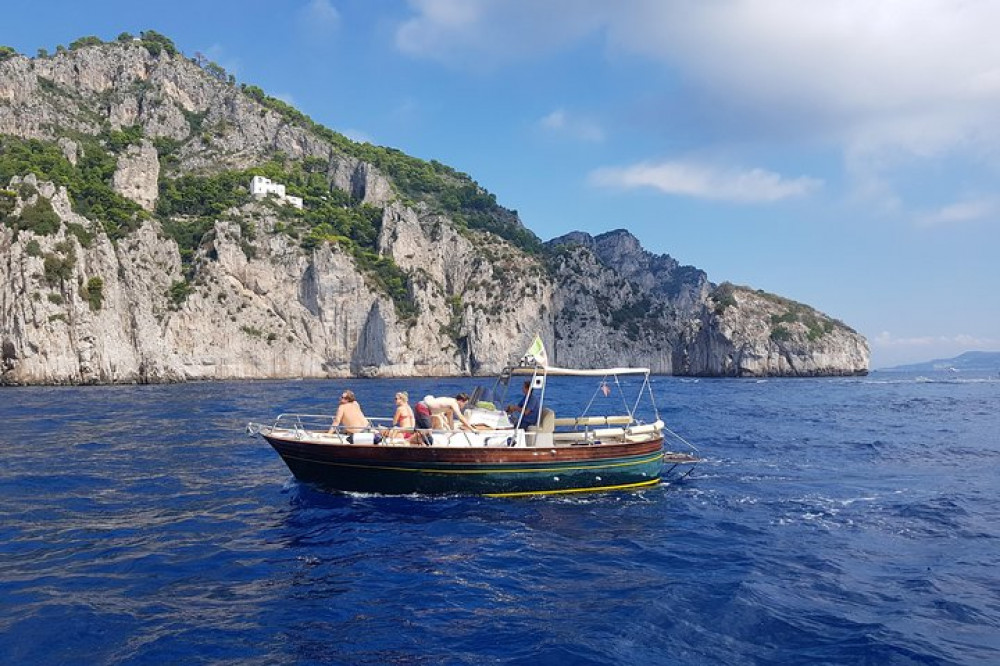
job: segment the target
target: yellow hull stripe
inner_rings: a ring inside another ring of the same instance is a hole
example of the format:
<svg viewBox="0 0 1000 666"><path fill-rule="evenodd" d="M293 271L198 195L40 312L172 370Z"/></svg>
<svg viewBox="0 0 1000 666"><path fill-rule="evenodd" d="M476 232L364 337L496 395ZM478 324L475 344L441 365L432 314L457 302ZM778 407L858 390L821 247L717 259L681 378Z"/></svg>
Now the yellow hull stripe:
<svg viewBox="0 0 1000 666"><path fill-rule="evenodd" d="M655 462L663 459L663 452L644 459L633 461L609 464L597 464L543 468L487 469L480 470L474 469L453 470L445 469L385 466L324 461L288 455L284 457L310 463L363 469L434 474L493 474L516 473L554 473L578 470L602 469L643 465Z"/></svg>
<svg viewBox="0 0 1000 666"><path fill-rule="evenodd" d="M538 495L551 495L592 492L601 492L632 489L657 485L660 481L659 477L651 480L634 483L610 486L577 488L542 491L531 491L500 493L486 493L485 496L490 497L512 497Z"/></svg>

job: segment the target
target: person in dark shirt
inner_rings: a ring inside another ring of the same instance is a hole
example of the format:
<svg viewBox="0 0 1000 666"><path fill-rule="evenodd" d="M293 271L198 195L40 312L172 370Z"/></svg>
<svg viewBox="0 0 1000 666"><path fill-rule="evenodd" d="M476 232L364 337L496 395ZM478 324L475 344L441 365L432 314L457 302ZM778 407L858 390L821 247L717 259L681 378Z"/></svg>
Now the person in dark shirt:
<svg viewBox="0 0 1000 666"><path fill-rule="evenodd" d="M540 392L531 390L531 381L524 381L523 388L524 397L520 405L509 405L506 410L515 426L522 428L538 425L540 414Z"/></svg>

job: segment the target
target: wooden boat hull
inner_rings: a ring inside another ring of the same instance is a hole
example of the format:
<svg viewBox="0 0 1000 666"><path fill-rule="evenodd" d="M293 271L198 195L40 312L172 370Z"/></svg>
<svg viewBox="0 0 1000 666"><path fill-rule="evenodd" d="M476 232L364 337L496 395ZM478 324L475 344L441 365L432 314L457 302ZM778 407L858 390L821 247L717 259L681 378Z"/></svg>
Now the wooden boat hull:
<svg viewBox="0 0 1000 666"><path fill-rule="evenodd" d="M643 442L545 448L429 447L410 447L313 443L261 433L280 456L297 479L340 491L388 494L451 494L506 495L553 494L636 488L654 485L659 482L663 464L688 466L698 460L685 454L664 453L661 438Z"/></svg>

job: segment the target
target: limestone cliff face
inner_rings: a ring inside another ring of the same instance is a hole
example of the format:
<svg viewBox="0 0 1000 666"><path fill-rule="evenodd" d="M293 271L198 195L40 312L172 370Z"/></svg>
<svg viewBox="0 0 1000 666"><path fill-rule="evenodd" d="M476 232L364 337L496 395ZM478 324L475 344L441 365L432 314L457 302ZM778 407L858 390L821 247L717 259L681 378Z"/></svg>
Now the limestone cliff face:
<svg viewBox="0 0 1000 666"><path fill-rule="evenodd" d="M524 353L537 332L551 340L553 285L540 259L529 256L492 235L480 232L460 232L444 217L394 204L385 209L379 248L414 278L414 297L427 323L410 331L408 345L416 359L426 359L423 374L452 374L456 372L493 373ZM451 356L453 349L459 352L458 360Z"/></svg>
<svg viewBox="0 0 1000 666"><path fill-rule="evenodd" d="M733 286L724 297L726 301L717 301L714 310L706 311L699 320L693 321L685 336L687 340L680 373L711 376L814 376L863 374L867 372L870 354L866 340L844 324L806 306L772 295Z"/></svg>
<svg viewBox="0 0 1000 666"><path fill-rule="evenodd" d="M105 128L141 127L145 137L183 142L176 159L178 171L216 171L226 168L245 168L259 164L278 151L294 159L309 157L326 160L335 185L366 201L381 205L389 199L393 188L371 165L347 156L303 127L291 123L279 113L252 100L238 88L205 75L199 66L181 56L163 53L155 58L139 43L90 46L44 58L14 57L0 63L0 134L62 142L71 133L98 135ZM147 158L149 148L144 144L136 149Z"/></svg>
<svg viewBox="0 0 1000 666"><path fill-rule="evenodd" d="M711 376L788 376L851 375L867 373L870 352L864 338L842 323L807 306L777 296L731 285L712 286L703 270L681 265L669 256L648 254L631 234L621 229L594 237L577 231L549 242L559 256L556 299L556 358L561 365L603 366L617 359L668 374Z"/></svg>
<svg viewBox="0 0 1000 666"><path fill-rule="evenodd" d="M636 237L626 230L620 229L594 237L581 232L574 232L550 241L549 246L576 245L589 249L601 263L635 285L645 293L655 294L668 299L672 308L689 313L697 312L704 302L711 288L707 275L702 271L691 266L683 266L669 255L654 255L644 250Z"/></svg>
<svg viewBox="0 0 1000 666"><path fill-rule="evenodd" d="M563 245L556 261L556 279L559 286L556 293L556 325L552 359L556 364L571 367L606 367L610 365L631 365L650 368L657 373L672 374L673 368L674 337L665 322L665 300L646 291L614 269L602 263L594 253L582 245Z"/></svg>
<svg viewBox="0 0 1000 666"><path fill-rule="evenodd" d="M550 331L552 288L541 265L486 234L460 234L444 220L393 204L385 210L383 249L413 271L419 288L413 294L422 311L415 323L399 322L393 302L368 282L350 255L329 244L308 252L286 236L274 233L274 209L256 202L229 212L231 217L254 220L256 233L248 239L237 222L219 220L199 255L191 293L178 298L177 285L185 285L177 243L163 236L159 222L150 220L126 239L113 244L99 226L73 213L66 191L28 176L23 182L37 193L17 203L15 214L45 198L62 220L58 233L43 235L0 227L0 246L7 260L0 269L0 327L3 383L87 383L175 381L192 379L361 376L453 375L474 372L494 373L526 348L537 330ZM516 269L497 282L483 249L503 253ZM94 235L86 247L68 228L75 223Z"/></svg>
<svg viewBox="0 0 1000 666"><path fill-rule="evenodd" d="M93 222L73 213L66 192L28 176L23 180L37 192L18 204L18 209L47 200L63 222L55 234L44 235L0 229L0 244L5 260L0 270L0 315L2 343L2 378L4 383L73 383L171 381L186 378L162 335L168 313L164 300L172 280L180 279L179 255L158 237L155 223L148 223L125 242L115 247ZM85 245L68 228L71 223L94 237Z"/></svg>
<svg viewBox="0 0 1000 666"><path fill-rule="evenodd" d="M132 227L110 235L100 213L81 214L67 188L22 171L0 186L0 384L165 382L199 379L490 374L522 354L536 334L542 335L554 363L569 366L641 365L663 373L736 376L851 374L867 370L866 341L842 324L801 305L745 289L712 285L703 271L642 250L636 238L623 229L594 237L577 232L551 242L544 252L528 252L488 231L471 229L441 211L445 208L403 196L393 178L306 123L297 123L179 55L153 55L138 43L86 47L45 58L12 57L0 63L0 135L51 142L72 166L91 158L95 139L105 146L112 131L138 128L141 137L106 153L114 159L108 187L141 208ZM257 167L275 156L307 162L329 188L380 211L373 254L392 263L408 281L409 312L388 294L379 274L333 236L311 245L289 231L279 206L249 198L213 217L194 250L180 248L167 229L191 220L157 213L164 179ZM521 224L510 211L500 211L502 224ZM172 146L168 161L156 147Z"/></svg>
<svg viewBox="0 0 1000 666"><path fill-rule="evenodd" d="M116 171L113 176L112 186L119 194L136 202L146 211L153 211L158 195L158 183L160 167L157 152L151 143L147 140L143 140L141 144L129 146L125 154L119 158Z"/></svg>

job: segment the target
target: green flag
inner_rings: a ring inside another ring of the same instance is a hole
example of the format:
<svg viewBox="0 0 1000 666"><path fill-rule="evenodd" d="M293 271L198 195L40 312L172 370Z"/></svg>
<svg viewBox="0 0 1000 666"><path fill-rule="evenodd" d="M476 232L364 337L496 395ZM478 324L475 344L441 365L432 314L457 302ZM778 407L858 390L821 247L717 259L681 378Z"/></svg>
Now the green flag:
<svg viewBox="0 0 1000 666"><path fill-rule="evenodd" d="M544 344L540 336L536 334L534 339L525 356L525 360L533 361L535 364L545 367L548 363L547 354L544 347Z"/></svg>

